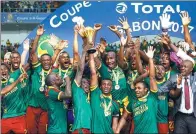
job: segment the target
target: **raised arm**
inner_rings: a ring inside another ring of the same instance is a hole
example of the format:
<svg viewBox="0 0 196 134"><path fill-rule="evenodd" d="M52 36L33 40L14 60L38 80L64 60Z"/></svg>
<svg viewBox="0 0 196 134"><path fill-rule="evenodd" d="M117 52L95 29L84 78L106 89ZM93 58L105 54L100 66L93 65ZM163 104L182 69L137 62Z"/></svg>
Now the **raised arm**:
<svg viewBox="0 0 196 134"><path fill-rule="evenodd" d="M111 25L107 27L109 28L109 29L117 35L119 39L123 36L123 34L119 32L116 25Z"/></svg>
<svg viewBox="0 0 196 134"><path fill-rule="evenodd" d="M131 113L129 113L125 110L123 110L123 115L122 115L117 127L115 133L120 133L121 129L123 128L126 123L126 121L128 117L128 115Z"/></svg>
<svg viewBox="0 0 196 134"><path fill-rule="evenodd" d="M72 95L71 84L69 76L63 76L66 78L64 78L66 82L66 84L64 92L63 91L60 95L60 100L63 100L71 98Z"/></svg>
<svg viewBox="0 0 196 134"><path fill-rule="evenodd" d="M91 78L90 83L91 87L97 86L98 84L98 80L96 72L96 70L94 58L94 54L92 53L90 54L89 55L89 61L91 74Z"/></svg>
<svg viewBox="0 0 196 134"><path fill-rule="evenodd" d="M128 68L128 65L125 59L124 52L124 47L127 41L127 39L126 39L122 36L120 39L121 43L120 50L118 53L118 63L119 67L120 67L125 70Z"/></svg>
<svg viewBox="0 0 196 134"><path fill-rule="evenodd" d="M32 59L32 63L34 63L38 62L38 57L36 53L38 42L41 35L43 35L44 31L43 25L39 25L41 26L38 26L37 33L33 43L32 48L30 54L30 55Z"/></svg>
<svg viewBox="0 0 196 134"><path fill-rule="evenodd" d="M27 74L25 73L23 74L20 75L20 76L16 81L9 85L5 87L1 90L1 95L3 96L15 88L19 82L21 82L25 79L23 78L27 78Z"/></svg>
<svg viewBox="0 0 196 134"><path fill-rule="evenodd" d="M123 19L121 18L120 17L118 21L121 23L123 30L125 30L125 31L127 38L126 44L131 41L132 41L131 34L130 35L131 30L130 32L130 27L128 23L127 18L126 19L123 15Z"/></svg>
<svg viewBox="0 0 196 134"><path fill-rule="evenodd" d="M145 72L143 68L141 60L139 51L140 49L140 41L138 38L135 43L135 47L134 51L135 49L136 59L136 67L139 74L143 74Z"/></svg>
<svg viewBox="0 0 196 134"><path fill-rule="evenodd" d="M148 48L148 52L147 50L146 54L149 58L149 71L150 85L150 90L153 92L157 92L158 90L157 83L156 85L155 72L155 68L153 58L155 50L154 48L154 51L152 46L151 46L149 47Z"/></svg>
<svg viewBox="0 0 196 134"><path fill-rule="evenodd" d="M165 44L166 45L167 45L171 48L172 48L173 51L176 52L177 56L181 58L183 60L189 60L193 62L194 65L195 62L193 58L192 58L188 55L181 49L180 49L173 44L171 42L170 38L167 36L163 35L160 39L159 41Z"/></svg>
<svg viewBox="0 0 196 134"><path fill-rule="evenodd" d="M85 63L85 57L87 53L86 51L88 50L84 49L83 48L82 55L81 59L78 65L77 72L75 77L75 81L76 81L78 85L81 85L81 81L84 69Z"/></svg>
<svg viewBox="0 0 196 134"><path fill-rule="evenodd" d="M185 43L186 41L189 45L191 49L195 51L195 48L192 42L191 36L190 35L188 26L191 21L191 17L190 19L189 15L187 11L182 11L180 15L182 22L184 31L184 35Z"/></svg>
<svg viewBox="0 0 196 134"><path fill-rule="evenodd" d="M73 63L75 63L79 62L80 58L79 56L78 45L78 35L79 29L80 29L78 25L75 25L74 30L74 35L73 48Z"/></svg>
<svg viewBox="0 0 196 134"><path fill-rule="evenodd" d="M95 24L94 27L95 33L94 31L93 40L93 44L95 44L97 32L101 29L102 25L103 24Z"/></svg>
<svg viewBox="0 0 196 134"><path fill-rule="evenodd" d="M57 45L53 56L52 57L52 64L54 64L59 54L63 49L68 47L68 41L66 40L60 40Z"/></svg>

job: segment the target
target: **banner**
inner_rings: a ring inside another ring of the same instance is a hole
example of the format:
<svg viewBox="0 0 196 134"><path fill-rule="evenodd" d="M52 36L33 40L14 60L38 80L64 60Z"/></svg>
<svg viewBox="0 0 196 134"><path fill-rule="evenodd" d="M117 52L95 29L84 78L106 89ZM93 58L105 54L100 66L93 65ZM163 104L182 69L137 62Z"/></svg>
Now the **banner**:
<svg viewBox="0 0 196 134"><path fill-rule="evenodd" d="M104 2L100 1L96 2L96 1L91 2L83 1L78 2L68 2L64 5L51 14L43 21L39 24L44 24L45 36L48 36L53 33L54 34L61 39L68 40L69 42L69 46L66 50L72 58L73 31L73 28L75 24L72 20L75 16L81 16L85 20L83 25L92 27L96 23L102 23L102 29L98 32L97 37L97 42L99 42L100 37L104 37L107 41L107 42L111 43L119 40L116 35L107 28L107 26L112 25L116 25L120 26L120 23L118 21L119 17L123 17L124 16L128 18L128 22L130 25L132 32L132 36L142 36L150 40L153 36L149 35L156 35L161 33L161 27L159 17L162 13L167 13L171 15L171 21L174 21L174 23L169 30L169 35L173 37L177 37L178 40L183 40L184 37L183 32L183 28L180 16L179 17L179 12L184 10L188 11L189 15L191 18L191 22L189 26L189 29L193 42L196 42L196 33L195 29L196 23L195 10L196 6L196 2L157 2L159 1L153 2L117 2L119 1L113 2L108 2L110 1ZM30 36L26 37L30 39L36 36L36 27L29 35ZM79 39L79 50L81 50L81 44L83 40ZM42 39L46 44L45 40L49 37Z"/></svg>
<svg viewBox="0 0 196 134"><path fill-rule="evenodd" d="M49 14L50 13L1 13L1 23L41 23Z"/></svg>

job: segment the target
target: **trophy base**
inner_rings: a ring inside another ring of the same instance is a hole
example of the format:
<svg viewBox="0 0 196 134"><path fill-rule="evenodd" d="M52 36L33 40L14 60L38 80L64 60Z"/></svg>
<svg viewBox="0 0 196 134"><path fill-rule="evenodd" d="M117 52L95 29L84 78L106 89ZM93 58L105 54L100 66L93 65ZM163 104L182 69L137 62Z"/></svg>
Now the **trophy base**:
<svg viewBox="0 0 196 134"><path fill-rule="evenodd" d="M88 50L87 51L88 54L92 54L96 52L96 49L95 48L91 48Z"/></svg>

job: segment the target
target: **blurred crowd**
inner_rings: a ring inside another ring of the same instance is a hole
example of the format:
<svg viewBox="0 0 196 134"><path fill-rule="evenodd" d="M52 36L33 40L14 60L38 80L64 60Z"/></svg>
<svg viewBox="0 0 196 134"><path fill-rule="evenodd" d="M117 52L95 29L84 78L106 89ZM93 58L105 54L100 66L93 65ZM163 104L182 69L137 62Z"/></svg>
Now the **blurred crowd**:
<svg viewBox="0 0 196 134"><path fill-rule="evenodd" d="M1 4L1 12L54 12L56 8L57 8L64 4L66 2L62 1L2 1Z"/></svg>
<svg viewBox="0 0 196 134"><path fill-rule="evenodd" d="M16 51L18 51L19 43L11 43L9 40L9 38L6 42L6 45L1 45L1 61L3 59L5 54L9 52Z"/></svg>

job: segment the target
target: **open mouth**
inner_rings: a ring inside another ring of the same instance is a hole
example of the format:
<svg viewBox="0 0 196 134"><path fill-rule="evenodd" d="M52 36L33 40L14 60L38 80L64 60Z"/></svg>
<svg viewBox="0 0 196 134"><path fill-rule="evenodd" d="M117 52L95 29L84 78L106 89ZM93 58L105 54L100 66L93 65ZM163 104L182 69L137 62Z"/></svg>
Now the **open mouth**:
<svg viewBox="0 0 196 134"><path fill-rule="evenodd" d="M69 65L69 61L65 61L64 64L65 66Z"/></svg>
<svg viewBox="0 0 196 134"><path fill-rule="evenodd" d="M7 79L7 74L2 74L2 79Z"/></svg>
<svg viewBox="0 0 196 134"><path fill-rule="evenodd" d="M13 65L14 68L19 68L19 63L18 62L14 62Z"/></svg>

